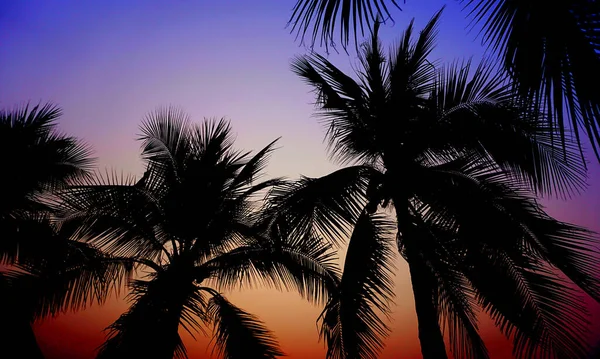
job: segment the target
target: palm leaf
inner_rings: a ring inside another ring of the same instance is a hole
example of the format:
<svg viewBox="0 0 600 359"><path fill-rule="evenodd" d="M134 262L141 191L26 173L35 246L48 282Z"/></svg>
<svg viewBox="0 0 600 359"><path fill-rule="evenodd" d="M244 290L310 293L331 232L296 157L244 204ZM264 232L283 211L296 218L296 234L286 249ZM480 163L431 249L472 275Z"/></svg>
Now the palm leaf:
<svg viewBox="0 0 600 359"><path fill-rule="evenodd" d="M385 315L389 313L388 303L393 295L393 290L391 274L393 254L390 243L391 233L395 226L392 222L386 221L381 215L370 215L363 213L356 224L349 244L342 277L338 290L331 298L320 318L321 324L321 336L325 338L328 347L327 358L339 359L352 358L377 358L383 346L383 339L389 332L388 328L379 316L378 312Z"/></svg>
<svg viewBox="0 0 600 359"><path fill-rule="evenodd" d="M380 149L376 141L374 130L366 121L370 116L367 93L364 87L345 74L321 55L315 54L311 56L298 57L292 64L292 70L317 92L317 104L321 110L319 114L323 123L327 126L326 137L328 141L328 146L331 156L342 163L362 160L368 162L373 162L380 154ZM358 132L362 136L357 136Z"/></svg>
<svg viewBox="0 0 600 359"><path fill-rule="evenodd" d="M521 94L538 102L539 106L547 110L549 116L548 123L557 127L562 141L566 139L565 130L569 127L574 131L579 144L580 130L585 130L598 157L597 145L600 141L599 123L597 119L600 112L600 98L596 90L596 85L600 79L598 72L594 71L600 64L600 39L598 35L600 7L594 1L578 0L565 2L541 3L530 1L463 0L472 19L483 24L483 40L503 58L505 67Z"/></svg>
<svg viewBox="0 0 600 359"><path fill-rule="evenodd" d="M292 32L297 31L297 36L301 36L302 40L310 29L313 46L319 36L320 36L321 45L329 46L334 44L334 35L337 25L336 21L339 15L340 22L339 37L341 45L346 48L352 34L356 42L358 29L364 37L363 23L371 30L371 24L381 18L386 18L391 16L387 5L388 1L382 0L298 0L295 5L290 19L287 25L292 25ZM390 3L399 8L395 0L389 0Z"/></svg>
<svg viewBox="0 0 600 359"><path fill-rule="evenodd" d="M123 177L114 175L97 176L86 181L81 181L65 190L58 193L60 214L64 226L70 228L78 237L91 243L117 256L126 257L140 256L149 259L158 258L162 255L169 255L163 238L157 237L157 227L161 224L162 210L153 194L135 183L134 179Z"/></svg>
<svg viewBox="0 0 600 359"><path fill-rule="evenodd" d="M198 268L199 276L196 280L200 282L211 277L219 289L228 290L238 287L260 285L288 290L293 289L305 298L313 303L324 304L329 296L335 289L339 277L334 255L327 243L314 236L265 238L255 237L254 243L250 243L218 256Z"/></svg>
<svg viewBox="0 0 600 359"><path fill-rule="evenodd" d="M299 181L277 186L270 191L268 201L270 207L265 211L267 218L274 220L279 227L288 228L288 233L292 235L316 232L335 243L342 237L348 234L348 226L355 223L364 205L364 198L369 178L375 175L376 171L372 168L363 166L354 166L345 168L319 178L312 178L304 177Z"/></svg>
<svg viewBox="0 0 600 359"><path fill-rule="evenodd" d="M182 162L189 153L189 139L190 135L189 122L189 117L180 109L170 106L169 107L159 108L153 112L147 114L141 126L141 134L139 138L142 142L142 158L148 161L162 163L169 166L177 177L177 172L183 164Z"/></svg>
<svg viewBox="0 0 600 359"><path fill-rule="evenodd" d="M17 297L21 312L28 314L32 320L41 319L71 311L78 311L86 308L93 303L102 304L113 294L118 294L133 272L134 261L126 258L117 258L106 255L84 243L70 242L61 257L57 255L48 256L44 263L28 264L19 265L7 273L12 289L9 295Z"/></svg>
<svg viewBox="0 0 600 359"><path fill-rule="evenodd" d="M470 77L471 65L469 60L465 63L452 65L442 71L430 98L436 105L437 121L425 128L422 137L428 139L417 145L433 158L442 155L450 147L456 150L474 150L480 152L483 157L488 156L503 169L540 194L556 194L564 197L580 191L585 187L586 168L577 154L577 144L567 139L562 146L554 140L553 129L547 126L544 115L527 102L514 100L517 96L507 84L507 79L501 74L495 73L496 69L487 61L481 62Z"/></svg>
<svg viewBox="0 0 600 359"><path fill-rule="evenodd" d="M420 195L421 200L427 204L426 217L435 223L443 223L444 227L452 230L458 241L450 246L451 251L459 250L459 255L452 258L455 262L465 261L463 272L476 290L480 302L496 321L503 331L514 339L516 353L528 358L536 352L568 358L577 358L586 348L584 339L587 326L581 299L566 283L549 270L545 260L552 266L553 260L539 243L548 243L556 252L558 248L566 254L566 259L558 260L557 264L562 265L570 261L571 277L586 290L597 296L598 282L590 271L595 260L591 254L591 246L582 246L582 237L569 238L568 234L560 231L551 234L547 232L562 227L548 226L547 217L536 203L523 193L509 187L516 183L500 173L476 172L482 170L476 167L469 174L469 167L463 167L462 171L447 172L447 180L435 180L439 192Z"/></svg>
<svg viewBox="0 0 600 359"><path fill-rule="evenodd" d="M215 327L214 336L215 344L215 348L224 359L243 359L247 358L266 359L273 359L284 355L272 333L254 316L233 305L223 297L219 295L215 295L210 301L208 308L208 313L214 321Z"/></svg>

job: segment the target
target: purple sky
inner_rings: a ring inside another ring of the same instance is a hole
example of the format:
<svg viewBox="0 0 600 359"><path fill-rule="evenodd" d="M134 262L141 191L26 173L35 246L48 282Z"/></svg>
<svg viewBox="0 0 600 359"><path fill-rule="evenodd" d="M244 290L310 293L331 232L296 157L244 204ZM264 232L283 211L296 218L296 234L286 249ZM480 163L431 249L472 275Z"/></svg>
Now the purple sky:
<svg viewBox="0 0 600 359"><path fill-rule="evenodd" d="M61 129L82 138L94 147L101 168L110 167L125 173L140 174L139 145L135 140L142 116L158 106L171 104L182 107L198 122L204 117L228 117L238 135L237 148L258 149L281 135L281 149L275 152L268 170L270 176L323 175L337 167L328 162L323 141L324 132L312 115L314 98L308 87L290 71L290 59L306 52L285 27L295 0L222 0L216 1L168 0L106 0L102 1L18 0L0 0L0 107L8 108L28 102L51 101L64 108ZM390 44L401 35L411 17L415 17L417 31L444 4L448 5L442 18L437 49L431 57L446 61L471 57L478 61L485 51L476 37L477 31L468 32L469 22L457 1L410 0L403 6L404 12L392 9L397 24L383 27L381 32L384 43ZM591 166L591 188L583 195L569 202L552 201L548 211L559 218L600 230L600 167L594 159ZM356 59L343 53L330 55L333 62L349 72Z"/></svg>

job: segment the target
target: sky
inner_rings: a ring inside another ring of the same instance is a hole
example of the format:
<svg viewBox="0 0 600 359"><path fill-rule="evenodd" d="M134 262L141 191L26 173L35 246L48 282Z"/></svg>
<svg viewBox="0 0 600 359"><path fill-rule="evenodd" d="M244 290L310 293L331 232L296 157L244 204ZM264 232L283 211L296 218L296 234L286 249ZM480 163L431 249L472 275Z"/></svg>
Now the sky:
<svg viewBox="0 0 600 359"><path fill-rule="evenodd" d="M0 108L10 108L30 102L52 102L62 106L64 114L60 121L61 130L82 139L94 147L99 167L135 175L141 175L142 163L139 158L138 127L143 116L159 106L174 105L184 109L195 121L216 117L228 118L237 134L236 147L258 150L277 137L282 137L268 168L268 176L321 176L339 167L327 160L323 127L313 116L314 96L306 85L289 70L292 57L308 52L285 27L295 0L227 0L213 1L191 0L72 0L0 0ZM319 343L316 322L320 309L304 301L295 294L259 288L227 294L236 305L259 316L277 336L283 349L290 359L324 358L324 343ZM82 312L64 315L35 325L37 338L48 359L90 359L104 338L103 330L128 307L122 296ZM484 56L485 50L456 0L408 0L401 11L392 9L395 22L380 29L383 42L391 45L414 16L417 30L443 5L448 5L441 20L437 48L430 58L448 61L472 57L476 61ZM407 267L398 261L395 283L396 298L390 325L392 329L381 358L420 359L416 320ZM546 201L548 212L559 219L600 231L600 166L593 160L590 165L590 186L586 192L568 201ZM480 329L494 359L511 358L508 343L483 315ZM209 339L199 334L196 339L185 336L190 358L210 358ZM354 55L331 53L329 59L349 73L357 62ZM600 322L598 305L590 305L595 323ZM600 325L592 328L600 334Z"/></svg>

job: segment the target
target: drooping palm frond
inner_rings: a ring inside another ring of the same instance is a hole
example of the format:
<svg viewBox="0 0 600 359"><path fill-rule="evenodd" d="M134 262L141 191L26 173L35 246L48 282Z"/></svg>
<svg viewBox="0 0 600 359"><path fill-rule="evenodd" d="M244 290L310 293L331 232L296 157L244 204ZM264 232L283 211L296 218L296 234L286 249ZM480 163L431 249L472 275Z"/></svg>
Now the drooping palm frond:
<svg viewBox="0 0 600 359"><path fill-rule="evenodd" d="M93 304L103 304L112 294L118 294L123 288L125 283L132 274L135 263L132 259L111 257L83 243L69 241L69 243L54 243L55 248L53 252L48 254L45 261L27 264L19 264L4 274L9 280L11 289L4 294L14 298L20 308L15 308L28 316L31 321L37 320L71 311L78 311L86 308ZM58 253L58 249L63 249L63 253Z"/></svg>
<svg viewBox="0 0 600 359"><path fill-rule="evenodd" d="M292 26L291 32L296 31L303 41L305 36L312 26L311 41L312 46L320 36L321 45L334 46L334 33L339 25L339 39L343 49L347 46L352 34L356 42L359 27L363 37L366 26L369 31L373 23L382 18L385 19L391 17L387 6L390 4L399 9L397 2L393 0L341 0L297 0L288 24ZM340 24L335 23L339 16Z"/></svg>
<svg viewBox="0 0 600 359"><path fill-rule="evenodd" d="M197 268L198 274L197 280L211 279L219 289L228 290L240 287L261 285L278 289L295 290L304 298L315 304L325 304L331 293L335 291L339 277L334 254L329 244L316 236L293 237L277 231L266 237L254 234L246 237L246 244L218 256L205 263Z"/></svg>
<svg viewBox="0 0 600 359"><path fill-rule="evenodd" d="M215 295L210 301L208 307L208 313L214 323L214 334L215 348L219 354L224 359L243 359L247 358L266 359L273 359L284 355L272 333L255 317L230 303L227 299L219 295Z"/></svg>
<svg viewBox="0 0 600 359"><path fill-rule="evenodd" d="M160 226L162 210L151 192L136 184L132 178L118 176L114 174L105 176L99 175L77 183L58 193L59 203L59 213L63 227L73 230L78 238L87 241L104 250L117 256L126 257L139 257L152 260L157 259L164 255L170 255L166 248L164 238L157 237L156 227Z"/></svg>
<svg viewBox="0 0 600 359"><path fill-rule="evenodd" d="M431 158L443 156L449 148L460 151L466 149L478 151L483 157L490 156L495 163L538 193L556 195L564 197L580 191L584 188L586 174L585 165L578 156L577 145L574 141L566 139L562 146L552 138L556 135L545 121L545 114L534 108L529 102L518 100L504 75L496 72L496 68L487 60L480 63L471 75L471 62L456 63L441 71L430 99L435 105L437 115L435 121L424 128L422 136L425 140L416 145Z"/></svg>
<svg viewBox="0 0 600 359"><path fill-rule="evenodd" d="M317 92L317 105L322 109L320 116L327 129L328 148L332 157L342 163L347 163L354 160L361 159L368 162L373 162L380 154L374 131L364 119L369 117L369 109L367 105L367 94L362 86L353 79L345 74L326 59L320 55L298 57L292 64L292 70L301 77ZM363 136L355 136L358 131Z"/></svg>
<svg viewBox="0 0 600 359"><path fill-rule="evenodd" d="M287 233L292 236L305 233L315 233L323 236L334 243L339 243L340 238L348 234L349 227L355 223L363 208L365 203L366 188L370 178L378 173L375 169L365 166L354 166L345 168L319 178L313 178L303 177L300 181L287 183L274 187L268 195L268 203L269 207L266 211L268 218L275 221L276 225L286 228Z"/></svg>
<svg viewBox="0 0 600 359"><path fill-rule="evenodd" d="M451 216L456 223L463 226L467 223L472 223L473 228L499 228L492 233L485 235L488 245L503 245L502 250L524 251L556 267L596 300L600 300L600 279L595 273L595 263L600 257L600 253L597 248L598 238L596 234L577 226L556 220L547 215L539 203L522 187L503 172L494 172L492 168L479 165L470 161L464 162L457 161L439 167L438 177L435 181L439 192L431 196L424 192L422 196L435 212ZM454 202L461 199L461 204ZM505 238L513 239L508 242Z"/></svg>
<svg viewBox="0 0 600 359"><path fill-rule="evenodd" d="M520 1L498 0L462 0L474 21L483 24L483 41L503 58L505 67L521 94L535 100L549 114L548 123L557 127L560 140L565 140L565 130L570 127L574 132L580 144L580 130L584 129L598 157L600 155L597 147L600 142L599 119L600 111L600 97L596 88L600 75L596 70L600 64L600 23L598 19L600 12L600 7L595 1L579 0L546 3L540 3L529 0Z"/></svg>
<svg viewBox="0 0 600 359"><path fill-rule="evenodd" d="M446 250L459 252L452 257L445 257L457 265L476 291L479 302L492 317L505 334L513 338L515 345L515 354L520 357L529 357L537 352L549 357L579 358L586 351L585 334L588 329L584 307L579 296L570 283L565 282L548 268L548 264L568 268L571 272L563 271L584 289L597 297L599 280L593 276L593 267L595 262L592 237L585 238L585 231L568 233L571 228L549 218L536 203L519 190L518 184L503 174L483 171L479 168L462 165L462 169L444 170L443 178L436 179L438 192L429 194L424 191L419 197L428 206L427 218L449 228L456 241L447 243ZM551 257L544 248L542 242L553 248L555 256ZM558 249L565 254L564 258L558 258Z"/></svg>
<svg viewBox="0 0 600 359"><path fill-rule="evenodd" d="M355 226L349 244L342 277L336 293L334 293L319 319L321 323L321 335L327 343L327 358L335 359L364 358L377 358L383 346L383 340L388 333L389 329L380 316L389 314L389 303L393 295L393 286L391 277L393 253L391 245L392 232L395 228L394 223L386 220L380 215L370 215L363 212Z"/></svg>

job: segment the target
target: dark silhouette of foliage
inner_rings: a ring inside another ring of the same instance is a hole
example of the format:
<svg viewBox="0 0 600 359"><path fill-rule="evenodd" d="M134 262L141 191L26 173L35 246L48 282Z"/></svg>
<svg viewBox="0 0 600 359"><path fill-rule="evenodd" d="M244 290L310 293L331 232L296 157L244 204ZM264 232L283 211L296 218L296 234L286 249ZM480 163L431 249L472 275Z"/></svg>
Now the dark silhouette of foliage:
<svg viewBox="0 0 600 359"><path fill-rule="evenodd" d="M597 157L600 161L600 154L597 147L600 143L600 96L595 88L600 79L600 73L597 69L600 65L600 6L597 1L583 0L551 1L519 0L460 0L474 24L481 24L483 41L501 57L504 69L511 78L520 95L533 102L547 114L546 124L558 127L558 131L553 132L555 138L566 145L569 129L573 131L580 146L580 131L584 131L591 143ZM311 35L313 45L319 36L321 44L332 45L338 32L341 46L347 47L352 34L356 43L359 29L362 36L366 30L372 30L374 23L382 19L391 19L390 9L399 8L397 0L297 0L289 23L303 40L307 33Z"/></svg>
<svg viewBox="0 0 600 359"><path fill-rule="evenodd" d="M180 327L194 334L208 327L214 327L214 345L223 358L274 358L283 355L274 337L258 319L229 303L219 291L241 286L263 285L296 290L307 299L324 305L340 279L330 246L315 236L298 237L272 225L266 215L260 215L262 202L256 197L282 180L274 179L257 182L275 145L275 141L254 155L234 150L230 125L223 120L192 124L184 113L170 106L149 114L141 126L142 157L147 165L142 179L136 180L111 175L88 178L60 193L62 227L71 228L80 240L114 257L129 258L136 263L141 278L129 281L131 307L108 330L108 339L99 349L98 358L128 358L133 357L186 358L186 351L179 335Z"/></svg>
<svg viewBox="0 0 600 359"><path fill-rule="evenodd" d="M412 22L387 57L377 36L379 24L375 24L371 38L363 44L356 78L348 76L319 54L298 57L293 63L293 70L316 91L319 114L326 127L331 157L349 166L321 178L303 178L299 182L280 184L270 192L269 201L277 215L271 220L292 233L317 233L333 241L353 229L341 284L322 314L322 329L329 347L329 358L375 358L386 330L379 317L366 307L386 312L385 299L391 295L386 275L390 263L385 240L389 225L373 220L365 225L366 215L377 216L379 211L391 208L397 228L396 245L409 266L417 313L422 354L425 359L447 358L442 329L446 328L455 358L488 358L487 350L478 332L475 307L482 308L513 343L516 357L580 358L586 354L587 312L572 282L600 301L600 283L594 274L597 253L593 234L582 228L553 219L544 212L534 195L570 196L585 186L585 169L578 157L576 142L565 141L564 148L553 139L556 129L547 125L547 116L533 103L515 95L511 82L485 61L473 70L469 62L452 64L438 69L426 60L434 45L439 11L414 39ZM572 283L557 274L558 270L568 277Z"/></svg>
<svg viewBox="0 0 600 359"><path fill-rule="evenodd" d="M112 289L116 279L128 271L128 266L104 255L87 245L69 240L69 233L61 230L53 221L52 195L54 191L63 189L73 181L88 176L93 162L89 148L72 137L61 134L56 127L56 121L61 114L60 108L49 104L0 111L0 149L3 154L3 164L4 172L0 206L0 263L3 267L2 280L2 321L11 334L3 337L2 354L8 357L22 357L41 358L42 354L37 344L31 325L34 321L72 309L81 309L95 301L103 302Z"/></svg>

